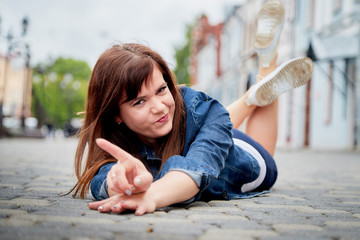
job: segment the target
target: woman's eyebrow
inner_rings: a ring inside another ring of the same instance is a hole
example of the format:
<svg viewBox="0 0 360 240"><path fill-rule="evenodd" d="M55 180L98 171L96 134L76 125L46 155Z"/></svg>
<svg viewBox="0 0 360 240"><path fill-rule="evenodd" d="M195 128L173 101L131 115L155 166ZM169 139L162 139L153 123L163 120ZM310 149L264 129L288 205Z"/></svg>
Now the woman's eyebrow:
<svg viewBox="0 0 360 240"><path fill-rule="evenodd" d="M167 82L162 83L157 89L158 89L158 90L163 87L167 85Z"/></svg>
<svg viewBox="0 0 360 240"><path fill-rule="evenodd" d="M143 96L138 96L132 100L130 101L135 101L141 99L143 99L147 97L147 95L141 95ZM162 82L160 86L156 88L155 93L160 89L168 84L166 83L168 82Z"/></svg>

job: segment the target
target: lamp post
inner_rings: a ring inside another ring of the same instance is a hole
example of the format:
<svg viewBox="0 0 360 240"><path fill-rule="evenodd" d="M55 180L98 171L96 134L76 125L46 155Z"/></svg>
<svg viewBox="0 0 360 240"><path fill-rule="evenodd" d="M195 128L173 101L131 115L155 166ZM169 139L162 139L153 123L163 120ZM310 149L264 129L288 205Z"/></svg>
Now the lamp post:
<svg viewBox="0 0 360 240"><path fill-rule="evenodd" d="M25 44L25 79L24 84L23 99L21 113L21 127L25 130L26 109L27 98L28 92L29 87L31 83L31 79L30 74L31 74L30 67L30 56L31 58L30 52L30 48L28 44Z"/></svg>
<svg viewBox="0 0 360 240"><path fill-rule="evenodd" d="M26 51L25 55L26 69L26 78L29 78L28 76L30 56L29 45L24 42L22 38L26 35L28 28L29 23L28 18L24 17L22 21L22 32L20 36L14 36L10 29L6 35L2 35L0 31L1 38L5 38L7 43L7 47L4 64L4 72L2 82L2 88L0 92L0 137L6 136L7 132L3 124L4 113L3 110L4 104L7 85L8 79L8 71L11 53L14 47L21 45L21 44L25 46L25 51ZM25 103L23 103L22 115L24 115L24 119L22 118L22 125L25 124L25 115L24 111L25 111L24 107ZM25 80L25 91L27 88L29 80L27 79ZM1 17L0 19L0 25L1 23ZM25 96L24 99L25 102ZM1 27L0 30L1 32Z"/></svg>

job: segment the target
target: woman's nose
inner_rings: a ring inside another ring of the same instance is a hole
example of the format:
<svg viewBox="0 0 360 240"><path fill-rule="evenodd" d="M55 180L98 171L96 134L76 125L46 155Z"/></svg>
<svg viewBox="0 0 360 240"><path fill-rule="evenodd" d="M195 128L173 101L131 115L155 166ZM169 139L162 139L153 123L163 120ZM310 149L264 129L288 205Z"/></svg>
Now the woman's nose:
<svg viewBox="0 0 360 240"><path fill-rule="evenodd" d="M162 99L156 98L154 99L153 99L151 107L151 112L155 114L161 112L163 112L166 107L166 105L160 100Z"/></svg>

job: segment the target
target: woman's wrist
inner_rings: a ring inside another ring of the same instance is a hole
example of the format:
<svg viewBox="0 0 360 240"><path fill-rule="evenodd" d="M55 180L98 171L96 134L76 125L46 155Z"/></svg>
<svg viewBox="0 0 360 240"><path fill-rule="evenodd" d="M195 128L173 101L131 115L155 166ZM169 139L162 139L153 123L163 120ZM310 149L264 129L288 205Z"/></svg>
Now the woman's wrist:
<svg viewBox="0 0 360 240"><path fill-rule="evenodd" d="M180 171L171 171L162 178L158 180L151 184L150 188L145 193L151 200L155 202L157 208L165 207L173 204L182 202L192 198L200 191L197 185L189 175Z"/></svg>

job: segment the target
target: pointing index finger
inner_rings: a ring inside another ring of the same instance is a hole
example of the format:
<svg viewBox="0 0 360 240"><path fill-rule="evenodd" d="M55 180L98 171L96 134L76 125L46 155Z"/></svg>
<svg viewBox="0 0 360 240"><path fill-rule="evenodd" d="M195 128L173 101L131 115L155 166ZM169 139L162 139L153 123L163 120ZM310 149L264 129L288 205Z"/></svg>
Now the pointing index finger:
<svg viewBox="0 0 360 240"><path fill-rule="evenodd" d="M97 145L105 151L107 152L117 159L120 163L124 164L126 162L130 162L130 161L133 157L133 156L122 149L121 148L106 140L101 138L97 138L96 141Z"/></svg>

